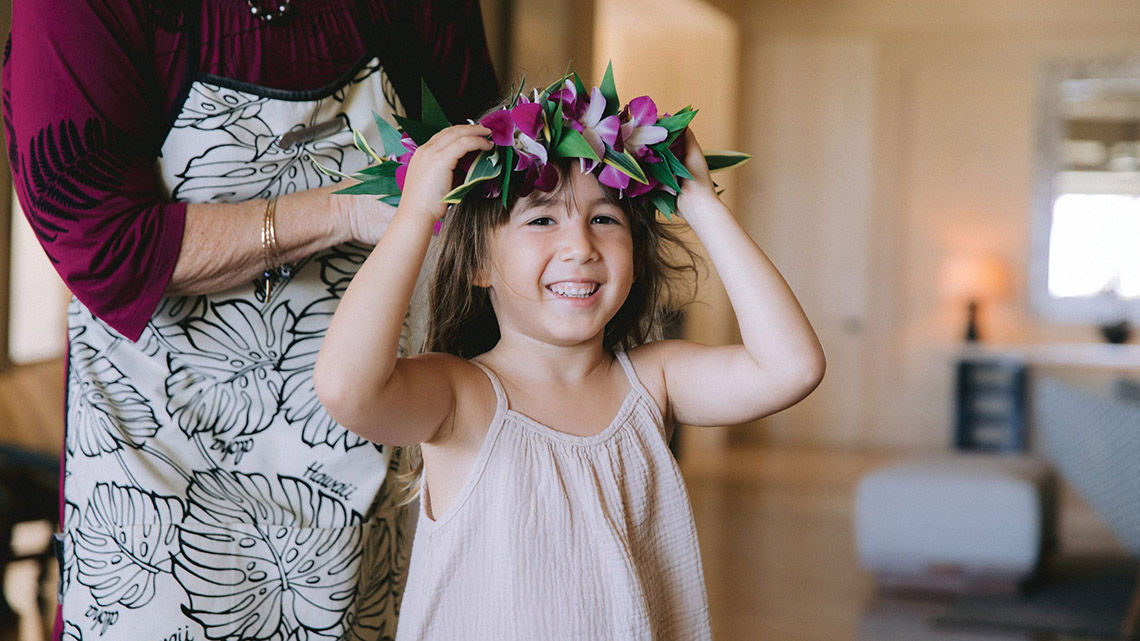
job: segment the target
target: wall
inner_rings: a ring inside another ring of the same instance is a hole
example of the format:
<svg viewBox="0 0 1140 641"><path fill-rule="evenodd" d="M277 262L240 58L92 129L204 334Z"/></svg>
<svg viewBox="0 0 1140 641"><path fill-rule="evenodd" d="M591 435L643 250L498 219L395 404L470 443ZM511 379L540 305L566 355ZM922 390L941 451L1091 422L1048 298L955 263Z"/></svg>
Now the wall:
<svg viewBox="0 0 1140 641"><path fill-rule="evenodd" d="M19 365L57 358L64 354L67 340L66 309L70 294L42 249L13 192L10 197L11 224L10 303L11 316L9 334L8 351L11 362Z"/></svg>
<svg viewBox="0 0 1140 641"><path fill-rule="evenodd" d="M1140 50L1140 4L1134 2L988 1L959 2L878 0L788 2L749 3L739 14L745 35L742 116L746 129L740 147L758 155L746 170L748 189L742 213L751 231L781 268L800 297L828 349L829 371L822 388L800 406L764 421L771 441L933 449L949 442L953 366L965 311L938 290L938 271L951 256L964 252L997 255L1011 267L1012 297L983 311L983 328L989 341L1017 343L1095 341L1094 329L1046 324L1030 310L1025 290L1029 256L1037 81L1044 62L1067 57L1097 58Z"/></svg>

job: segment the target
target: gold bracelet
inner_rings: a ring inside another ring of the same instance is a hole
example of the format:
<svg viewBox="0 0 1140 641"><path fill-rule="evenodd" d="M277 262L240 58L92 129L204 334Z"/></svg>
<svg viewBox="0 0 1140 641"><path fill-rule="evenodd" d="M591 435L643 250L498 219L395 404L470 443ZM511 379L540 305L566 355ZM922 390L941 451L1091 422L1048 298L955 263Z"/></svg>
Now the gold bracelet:
<svg viewBox="0 0 1140 641"><path fill-rule="evenodd" d="M269 299L275 281L286 281L292 276L292 267L281 262L279 247L277 242L275 224L275 217L277 198L273 197L267 200L261 233L261 240L264 266L263 277L265 285L265 300Z"/></svg>

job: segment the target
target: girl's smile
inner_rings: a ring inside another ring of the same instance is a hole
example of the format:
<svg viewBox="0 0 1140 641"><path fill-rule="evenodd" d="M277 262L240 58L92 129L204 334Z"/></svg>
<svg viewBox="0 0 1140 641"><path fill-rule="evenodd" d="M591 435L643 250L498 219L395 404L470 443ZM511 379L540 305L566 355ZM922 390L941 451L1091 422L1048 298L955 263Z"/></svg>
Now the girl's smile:
<svg viewBox="0 0 1140 641"><path fill-rule="evenodd" d="M545 288L557 296L572 301L589 302L594 296L602 286L599 282L581 280L567 280L549 284Z"/></svg>

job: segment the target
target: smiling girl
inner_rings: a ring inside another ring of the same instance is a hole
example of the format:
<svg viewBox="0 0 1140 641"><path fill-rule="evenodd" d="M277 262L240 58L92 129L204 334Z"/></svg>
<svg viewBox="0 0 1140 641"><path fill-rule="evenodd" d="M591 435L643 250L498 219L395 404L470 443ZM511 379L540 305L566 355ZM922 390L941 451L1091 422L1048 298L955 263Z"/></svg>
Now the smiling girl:
<svg viewBox="0 0 1140 641"><path fill-rule="evenodd" d="M489 198L483 190L470 191L445 219L432 300L432 323L425 355L397 359L397 340L408 304L459 159L495 147L490 128L475 124L447 127L414 152L394 220L345 293L322 346L316 368L316 392L337 422L377 444L420 445L423 463L421 512L397 639L709 639L708 606L692 513L679 471L667 447L666 424L721 425L747 422L792 405L814 390L825 370L822 348L789 287L719 199L697 140L686 131L685 169L675 205L709 252L736 312L744 344L712 347L681 341L647 342L672 270L665 257L671 238L647 198L599 183L605 166L549 157L533 192Z"/></svg>

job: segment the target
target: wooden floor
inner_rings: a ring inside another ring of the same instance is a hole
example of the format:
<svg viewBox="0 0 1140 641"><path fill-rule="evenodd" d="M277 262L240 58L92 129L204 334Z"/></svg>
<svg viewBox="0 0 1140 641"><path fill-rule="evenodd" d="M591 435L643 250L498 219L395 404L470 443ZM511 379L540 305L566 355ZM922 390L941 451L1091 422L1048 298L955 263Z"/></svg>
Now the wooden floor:
<svg viewBox="0 0 1140 641"><path fill-rule="evenodd" d="M873 454L854 456L831 452L761 449L732 452L715 461L689 456L684 465L702 548L715 638L719 641L740 640L823 641L853 639L860 615L873 596L872 579L857 570L851 522L853 489L860 476L891 457Z"/></svg>
<svg viewBox="0 0 1140 641"><path fill-rule="evenodd" d="M18 444L24 447L47 453L58 454L62 443L65 376L65 365L61 359L37 364L16 366L0 372L0 442Z"/></svg>
<svg viewBox="0 0 1140 641"><path fill-rule="evenodd" d="M900 453L767 448L737 449L716 457L681 456L701 542L715 640L729 641L1077 641L1077 637L936 629L927 621L944 610L948 603L939 599L879 597L872 577L859 567L854 545L853 504L858 480L869 471L900 458ZM1070 489L1062 489L1059 526L1060 554L1126 557L1125 553L1096 515Z"/></svg>
<svg viewBox="0 0 1140 641"><path fill-rule="evenodd" d="M941 605L925 600L887 600L877 597L873 581L856 563L852 526L854 490L861 475L900 456L891 453L749 447L713 455L685 450L681 464L690 490L702 549L716 641L985 641L1050 640L1046 638L984 631L938 631L925 622ZM55 362L0 373L0 441L17 443L47 452L58 452L62 439L63 365ZM1104 526L1074 495L1065 492L1062 499L1060 534L1063 552L1121 552ZM10 601L26 610L35 602L22 591L33 576L23 567L6 581ZM0 631L0 640L40 641L46 638L36 617L24 617L18 635L12 626Z"/></svg>

